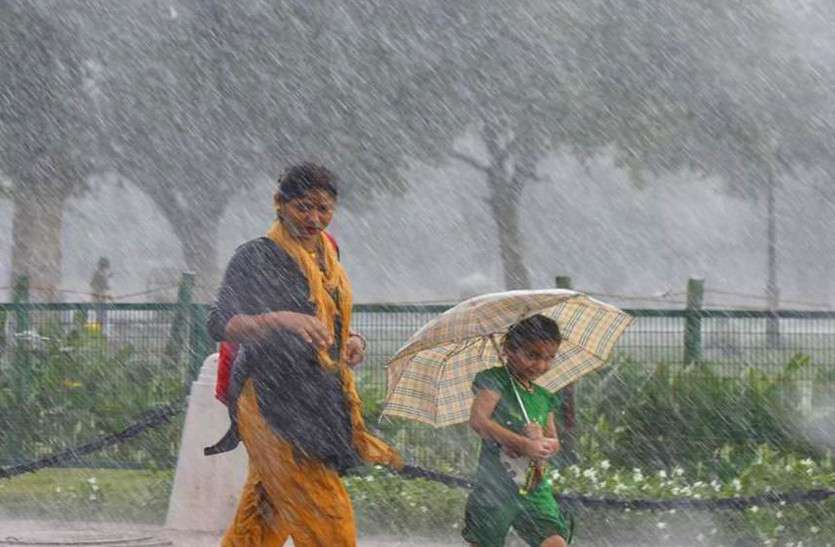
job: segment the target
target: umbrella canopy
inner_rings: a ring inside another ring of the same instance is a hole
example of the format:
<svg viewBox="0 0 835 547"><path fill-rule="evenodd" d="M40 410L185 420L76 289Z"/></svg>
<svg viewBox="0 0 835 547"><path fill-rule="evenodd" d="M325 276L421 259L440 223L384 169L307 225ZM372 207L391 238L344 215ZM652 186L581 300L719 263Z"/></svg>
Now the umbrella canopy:
<svg viewBox="0 0 835 547"><path fill-rule="evenodd" d="M554 392L604 365L616 343L633 318L617 308L572 290L552 289L501 292L471 298L457 305L423 326L390 361L387 367L387 392L383 415L407 418L439 427L462 422L468 420L472 399L471 382L478 371L502 365L491 338L505 334L508 328L520 320L535 314L543 314L558 322L563 341L549 371L537 380L538 384Z"/></svg>

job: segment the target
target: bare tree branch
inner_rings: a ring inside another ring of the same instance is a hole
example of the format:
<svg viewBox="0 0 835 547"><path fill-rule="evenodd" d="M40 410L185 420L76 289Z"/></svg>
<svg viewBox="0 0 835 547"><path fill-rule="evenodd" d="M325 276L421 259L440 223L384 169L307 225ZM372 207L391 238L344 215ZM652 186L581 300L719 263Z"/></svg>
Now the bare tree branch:
<svg viewBox="0 0 835 547"><path fill-rule="evenodd" d="M476 160L472 158L465 154L455 151L449 152L449 156L465 163L477 170L485 173L488 172L489 168L481 164Z"/></svg>

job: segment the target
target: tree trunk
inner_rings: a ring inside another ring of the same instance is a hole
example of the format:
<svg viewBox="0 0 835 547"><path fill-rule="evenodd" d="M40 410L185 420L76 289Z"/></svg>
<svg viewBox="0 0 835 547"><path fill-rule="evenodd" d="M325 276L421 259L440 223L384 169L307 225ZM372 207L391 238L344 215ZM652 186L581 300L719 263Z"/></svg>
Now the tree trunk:
<svg viewBox="0 0 835 547"><path fill-rule="evenodd" d="M500 257L503 266L505 287L507 290L518 289L527 289L531 287L529 271L524 261L524 252L519 219L519 208L522 192L522 185L517 183L498 166L491 165L487 173L487 181L490 194L488 202L497 225Z"/></svg>
<svg viewBox="0 0 835 547"><path fill-rule="evenodd" d="M187 269L196 274L196 283L193 296L195 302L209 302L213 300L220 281L220 271L217 263L218 259L218 252L217 247L219 230L218 225L222 212L214 216L201 210L199 214L183 216L176 220L169 218L182 247Z"/></svg>
<svg viewBox="0 0 835 547"><path fill-rule="evenodd" d="M23 183L21 188L13 191L14 200L12 262L12 281L23 274L29 277L31 301L53 302L61 299L60 291L62 259L61 241L63 210L66 197L57 192L45 193L37 191L38 185L31 183Z"/></svg>

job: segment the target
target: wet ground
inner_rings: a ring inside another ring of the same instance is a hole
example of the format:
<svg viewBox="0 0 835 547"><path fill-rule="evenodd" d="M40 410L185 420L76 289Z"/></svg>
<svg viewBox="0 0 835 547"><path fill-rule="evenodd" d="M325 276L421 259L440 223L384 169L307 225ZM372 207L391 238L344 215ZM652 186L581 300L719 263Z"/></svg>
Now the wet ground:
<svg viewBox="0 0 835 547"><path fill-rule="evenodd" d="M130 523L97 523L21 520L0 520L0 546L5 547L78 546L127 547L214 547L219 544L220 534L167 530L161 527ZM427 540L380 537L362 537L359 541L359 547L447 547L451 545L464 545L460 540L451 538L447 543Z"/></svg>

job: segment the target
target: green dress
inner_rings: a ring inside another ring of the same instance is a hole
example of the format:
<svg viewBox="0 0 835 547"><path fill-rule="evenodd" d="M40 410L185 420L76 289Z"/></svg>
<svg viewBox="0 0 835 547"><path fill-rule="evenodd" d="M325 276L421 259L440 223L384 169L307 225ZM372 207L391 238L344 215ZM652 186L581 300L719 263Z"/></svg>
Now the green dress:
<svg viewBox="0 0 835 547"><path fill-rule="evenodd" d="M552 482L548 473L538 487L525 495L520 494L519 489L505 465L501 460L501 447L496 441L484 439L482 443L473 491L468 498L465 519L465 526L462 534L467 541L486 547L503 545L508 530L512 525L520 536L531 545L538 545L546 538L556 534L568 539L568 526L553 495ZM472 385L473 392L477 394L484 388L502 395L490 417L500 425L521 435L526 421L516 398L508 371L503 367L497 367L477 373ZM561 399L536 384L530 392L517 383L518 391L530 419L545 428L549 414L554 411L555 419L559 416Z"/></svg>

